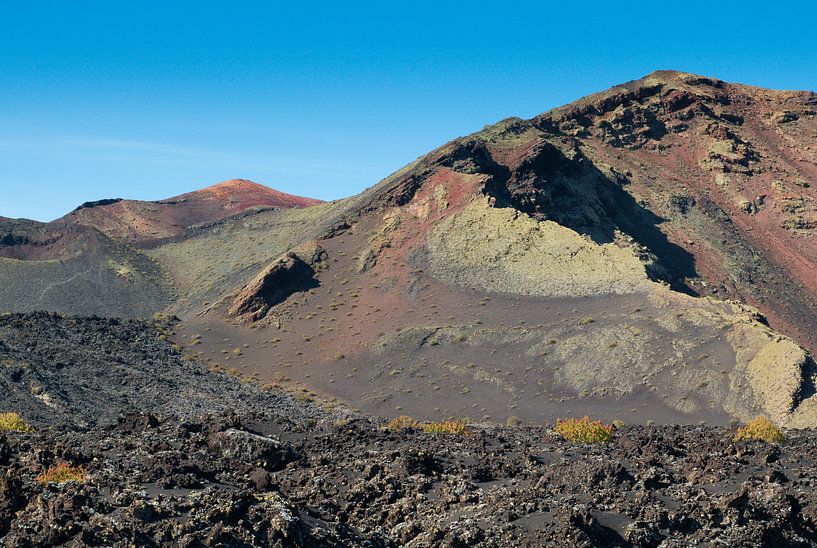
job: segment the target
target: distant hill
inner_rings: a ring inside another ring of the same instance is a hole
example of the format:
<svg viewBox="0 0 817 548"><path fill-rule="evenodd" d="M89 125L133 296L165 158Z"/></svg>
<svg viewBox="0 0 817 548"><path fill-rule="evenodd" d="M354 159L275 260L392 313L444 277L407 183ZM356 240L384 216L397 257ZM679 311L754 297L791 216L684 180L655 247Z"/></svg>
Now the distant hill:
<svg viewBox="0 0 817 548"><path fill-rule="evenodd" d="M110 237L139 244L145 244L181 235L185 229L198 224L214 222L251 208L263 207L270 208L299 208L319 204L319 200L290 195L247 180L230 180L199 190L164 200L153 202L115 199L84 204L63 218L65 222L94 227Z"/></svg>
<svg viewBox="0 0 817 548"><path fill-rule="evenodd" d="M180 237L187 231L198 226L212 224L236 215L257 213L261 211L308 207L321 201L286 194L246 180L231 180L166 200L151 202L117 199L108 199L84 203L66 216L49 223L18 219L0 218L0 277L4 282L0 288L0 308L17 311L46 309L73 313L135 317L148 316L172 304L175 290L158 265L140 250Z"/></svg>

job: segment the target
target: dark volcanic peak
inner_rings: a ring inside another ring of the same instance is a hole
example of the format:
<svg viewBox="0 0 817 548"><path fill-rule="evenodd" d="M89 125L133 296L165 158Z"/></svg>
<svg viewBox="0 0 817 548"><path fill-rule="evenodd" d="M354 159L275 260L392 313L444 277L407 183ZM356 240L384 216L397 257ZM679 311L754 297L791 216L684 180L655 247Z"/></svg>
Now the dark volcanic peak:
<svg viewBox="0 0 817 548"><path fill-rule="evenodd" d="M84 202L73 211L90 208L102 206L109 205L123 201L123 198L115 198L113 199L100 199L102 200Z"/></svg>

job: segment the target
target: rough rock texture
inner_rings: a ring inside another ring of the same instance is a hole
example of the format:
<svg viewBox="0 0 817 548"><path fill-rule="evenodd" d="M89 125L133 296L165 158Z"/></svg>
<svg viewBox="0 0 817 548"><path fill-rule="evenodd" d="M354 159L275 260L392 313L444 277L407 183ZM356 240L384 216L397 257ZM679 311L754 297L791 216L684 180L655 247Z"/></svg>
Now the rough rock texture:
<svg viewBox="0 0 817 548"><path fill-rule="evenodd" d="M318 282L315 278L316 269L320 269L326 260L326 252L321 246L313 242L289 252L282 257L274 261L244 287L234 299L227 313L243 322L253 322L264 318L273 307L283 302L294 293L307 291L317 286Z"/></svg>
<svg viewBox="0 0 817 548"><path fill-rule="evenodd" d="M272 407L297 419L303 412L289 398L259 389L255 384L240 383L224 374L207 371L183 358L166 340L172 324L130 320L64 317L46 313L0 315L0 412L18 412L36 425L63 425L86 428L115 423L123 413L141 412L186 418L219 411L256 412Z"/></svg>
<svg viewBox="0 0 817 548"><path fill-rule="evenodd" d="M625 427L615 432L612 443L597 446L568 444L546 427L471 427L466 435L446 436L409 431L389 432L364 419L294 423L275 416L261 420L220 416L183 421L128 414L117 427L77 433L42 428L32 433L0 433L0 541L9 546L91 545L268 546L575 546L644 547L703 545L754 546L816 546L817 525L814 460L817 456L817 439L812 432L796 434L783 446L733 441L734 429L698 427ZM42 486L32 479L57 460L87 467L85 482ZM287 460L258 458L272 448L285 447Z"/></svg>
<svg viewBox="0 0 817 548"><path fill-rule="evenodd" d="M682 250L691 261L663 261L672 277L696 292L734 298L756 304L774 325L813 349L815 345L813 318L817 309L817 249L813 235L817 165L814 161L814 136L817 129L817 95L811 92L767 90L679 72L660 71L536 117L529 122L510 122L519 131L530 131L531 125L568 143L600 171L619 181L621 188L641 206L661 220L656 225L669 245ZM539 183L532 179L531 189L546 213L547 201L539 196ZM650 249L661 258L660 249Z"/></svg>
<svg viewBox="0 0 817 548"><path fill-rule="evenodd" d="M236 378L202 370L182 361L163 336L168 326L133 321L63 318L43 313L0 317L0 402L35 424L31 432L0 432L0 543L7 546L164 546L567 546L676 546L710 544L734 546L817 546L817 475L812 464L817 457L817 435L812 431L790 431L784 445L734 441L734 427L676 426L625 426L616 430L609 445L576 445L563 440L547 426L473 424L461 435L434 435L412 430L388 431L383 421L343 411L327 412L278 392L263 391ZM42 485L35 478L61 461L88 470L84 481ZM56 409L43 394L65 395Z"/></svg>

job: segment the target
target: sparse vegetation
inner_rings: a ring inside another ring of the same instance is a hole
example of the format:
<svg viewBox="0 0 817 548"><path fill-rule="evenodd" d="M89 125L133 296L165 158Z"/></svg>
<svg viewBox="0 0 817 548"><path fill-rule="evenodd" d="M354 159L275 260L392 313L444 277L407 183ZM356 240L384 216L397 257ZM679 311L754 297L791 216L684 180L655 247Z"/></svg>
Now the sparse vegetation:
<svg viewBox="0 0 817 548"><path fill-rule="evenodd" d="M393 431L398 431L407 429L416 430L426 433L441 434L465 434L467 431L467 424L464 420L457 419L441 421L421 422L409 416L404 415L393 419L388 422L386 429Z"/></svg>
<svg viewBox="0 0 817 548"><path fill-rule="evenodd" d="M36 477L36 481L42 484L57 483L63 483L71 481L81 482L85 481L87 475L87 471L84 467L71 465L65 462L63 462L51 467L43 473Z"/></svg>
<svg viewBox="0 0 817 548"><path fill-rule="evenodd" d="M0 432L8 431L27 432L31 430L31 426L21 417L17 413L11 412L7 412L3 413L0 413Z"/></svg>
<svg viewBox="0 0 817 548"><path fill-rule="evenodd" d="M768 443L781 443L785 441L785 437L780 429L776 426L768 419L762 416L759 416L747 422L745 426L738 428L735 437L735 441L762 441Z"/></svg>
<svg viewBox="0 0 817 548"><path fill-rule="evenodd" d="M614 426L605 424L600 421L591 421L587 415L580 419L570 418L563 420L558 418L554 430L566 440L577 443L606 443L611 440Z"/></svg>
<svg viewBox="0 0 817 548"><path fill-rule="evenodd" d="M511 427L516 427L522 424L522 420L518 417L516 416L510 416L506 421L506 426Z"/></svg>

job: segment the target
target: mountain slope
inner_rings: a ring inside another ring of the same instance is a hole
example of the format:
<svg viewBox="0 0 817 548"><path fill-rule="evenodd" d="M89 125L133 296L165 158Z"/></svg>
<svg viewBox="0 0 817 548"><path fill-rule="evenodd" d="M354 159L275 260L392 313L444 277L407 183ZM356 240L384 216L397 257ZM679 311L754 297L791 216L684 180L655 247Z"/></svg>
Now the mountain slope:
<svg viewBox="0 0 817 548"><path fill-rule="evenodd" d="M778 326L810 345L809 281L788 262L796 254L774 247L783 239L805 249L810 243L808 228L792 228L786 203L796 195L808 202L810 187L792 182L748 206L740 196L753 196L771 178L811 176L793 157L809 147L813 94L759 90L680 73L661 72L530 120L510 119L444 145L356 197L337 205L332 228L310 242L293 238L289 250L279 246L266 267L244 273L246 282L188 316L188 335L211 329L200 351L205 360L345 398L368 411L381 414L464 415L503 420L512 415L533 419L588 412L604 417L668 422L725 421L762 412L791 427L815 424L814 361L803 348L768 328L765 317L752 307L693 295L737 298L757 305ZM789 145L759 137L791 123ZM210 248L214 238L202 234L200 248ZM759 237L757 225L770 234L770 240ZM310 250L320 245L320 262ZM810 261L808 249L797 260Z"/></svg>
<svg viewBox="0 0 817 548"><path fill-rule="evenodd" d="M817 128L817 95L811 92L771 91L682 73L661 71L533 119L531 124L572 140L593 163L620 174L628 193L664 220L660 228L675 245L685 249L694 263L687 265L668 265L676 279L683 278L696 292L743 300L756 305L776 324L813 348L817 343L813 326L817 289L817 246L814 239L817 166L815 159Z"/></svg>
<svg viewBox="0 0 817 548"><path fill-rule="evenodd" d="M114 202L80 210L75 215L111 241L135 243L158 270L169 293L167 310L182 316L180 343L212 367L274 383L294 384L381 415L466 416L488 420L551 420L558 416L589 413L609 420L722 423L763 413L792 428L817 425L814 360L798 342L814 348L814 246L811 226L814 166L809 159L817 129L814 94L763 90L683 73L659 72L528 120L509 119L441 146L354 198L300 209L255 209L174 232L189 222L183 213L159 225L89 220L96 209L123 207ZM182 211L217 209L222 197L217 193L178 199Z"/></svg>

